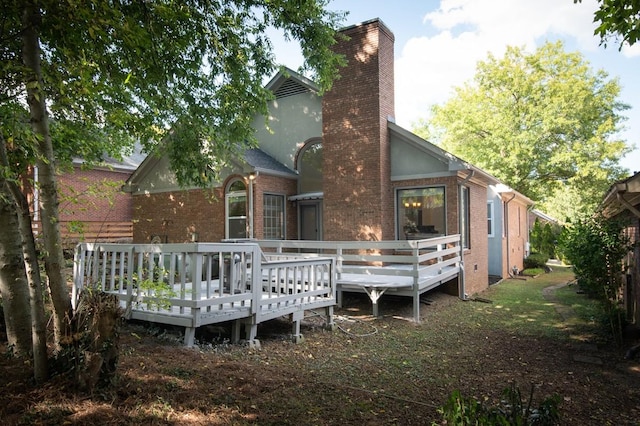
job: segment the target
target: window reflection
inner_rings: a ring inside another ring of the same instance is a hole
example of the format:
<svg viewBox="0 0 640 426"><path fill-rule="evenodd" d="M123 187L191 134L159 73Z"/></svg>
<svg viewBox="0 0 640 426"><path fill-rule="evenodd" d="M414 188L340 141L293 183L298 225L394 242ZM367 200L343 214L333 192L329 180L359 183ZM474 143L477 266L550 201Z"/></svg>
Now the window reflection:
<svg viewBox="0 0 640 426"><path fill-rule="evenodd" d="M398 208L398 239L416 239L431 238L446 234L445 197L445 187L425 187L425 188L400 189L397 194L398 200L397 204Z"/></svg>

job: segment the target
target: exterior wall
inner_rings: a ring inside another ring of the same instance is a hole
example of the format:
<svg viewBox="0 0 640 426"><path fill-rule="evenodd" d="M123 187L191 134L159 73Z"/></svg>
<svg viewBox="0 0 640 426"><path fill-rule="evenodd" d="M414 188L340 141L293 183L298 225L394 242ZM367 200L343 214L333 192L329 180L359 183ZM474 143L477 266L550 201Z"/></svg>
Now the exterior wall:
<svg viewBox="0 0 640 426"><path fill-rule="evenodd" d="M264 225L263 218L264 193L280 195L285 195L285 239L298 239L297 218L297 207L295 203L287 200L288 197L297 193L297 180L265 175L260 174L253 183L254 193L254 237L260 239L264 239L263 226Z"/></svg>
<svg viewBox="0 0 640 426"><path fill-rule="evenodd" d="M625 260L627 268L627 273L625 277L625 284L622 290L622 294L624 306L628 321L638 326L640 325L640 246L638 243L640 240L640 219L631 214L626 210L620 217L628 221L629 225L625 230L625 234L633 245L633 250L629 252ZM640 210L640 205L636 205L635 208Z"/></svg>
<svg viewBox="0 0 640 426"><path fill-rule="evenodd" d="M59 211L61 221L116 221L120 222L131 221L132 217L132 201L130 195L123 193L120 189L130 175L131 171L101 170L84 170L76 167L71 171L58 176L58 186L61 193Z"/></svg>
<svg viewBox="0 0 640 426"><path fill-rule="evenodd" d="M503 208L501 197L489 187L488 192L490 195L488 201L491 201L493 206L493 235L488 237L488 242L489 264L488 273L493 276L504 277L504 272L507 267L503 267L504 263L503 255L504 251L503 244L504 246Z"/></svg>
<svg viewBox="0 0 640 426"><path fill-rule="evenodd" d="M487 195L487 188L479 184L472 182L464 184L469 188L470 202L470 247L464 251L465 287L466 294L471 295L478 293L488 288L488 247L486 207Z"/></svg>
<svg viewBox="0 0 640 426"><path fill-rule="evenodd" d="M133 197L135 222L133 239L137 243L148 243L154 235L161 236L162 241L172 243L191 242L192 233L196 232L198 241L207 242L219 241L225 238L225 200L223 186L211 190L199 189L146 194L138 194ZM254 222L254 237L259 239L263 237L263 193L281 194L287 196L295 194L297 187L296 180L259 174L253 184ZM286 239L297 239L296 208L294 203L286 201L286 225ZM240 175L229 176L228 181Z"/></svg>
<svg viewBox="0 0 640 426"><path fill-rule="evenodd" d="M343 33L351 39L339 43L335 49L338 53L344 54L349 65L341 70L341 77L323 97L323 166L324 174L323 227L325 240L343 240L394 239L393 196L390 179L390 156L387 118L394 115L393 70L393 34L378 20L345 29Z"/></svg>
<svg viewBox="0 0 640 426"><path fill-rule="evenodd" d="M217 188L212 191L205 191L201 189L134 195L134 243L149 243L154 235L161 236L161 242L176 243L190 242L192 233L197 232L199 241L219 241L224 238L225 221L224 196L222 188Z"/></svg>
<svg viewBox="0 0 640 426"><path fill-rule="evenodd" d="M65 247L73 246L80 241L130 242L132 238L133 201L131 195L122 192L121 188L132 172L127 170L114 170L96 169L84 170L79 167L75 167L70 171L58 175L60 232ZM35 227L39 226L36 220Z"/></svg>
<svg viewBox="0 0 640 426"><path fill-rule="evenodd" d="M465 292L470 295L481 292L488 287L488 242L486 228L486 210L487 190L485 186L472 182L468 182L464 184L469 188L470 208L470 247L464 250L465 280ZM459 186L464 181L456 176L449 177L417 179L393 182L393 190L405 188L428 186L445 186L447 230L445 234L456 234L460 232L459 201Z"/></svg>
<svg viewBox="0 0 640 426"><path fill-rule="evenodd" d="M504 210L506 214L506 226L503 222L503 227L507 232L507 236L503 236L502 273L502 277L508 277L515 266L520 271L524 269L524 258L527 256L526 251L529 231L528 224L528 205L517 198L512 199L510 195L503 196Z"/></svg>
<svg viewBox="0 0 640 426"><path fill-rule="evenodd" d="M303 146L304 142L312 138L320 138L322 134L322 101L316 94L306 93L277 99L270 102L268 106L269 112L268 122L269 129L265 128L265 117L261 116L257 117L253 120L253 126L256 131L255 135L261 149L286 166L293 170L295 169L295 161L298 150Z"/></svg>
<svg viewBox="0 0 640 426"><path fill-rule="evenodd" d="M167 156L159 157L156 164L149 170L145 170L145 175L140 177L134 190L134 194L140 194L161 192L174 191L178 191L182 189L179 185L176 177L170 168L170 163Z"/></svg>

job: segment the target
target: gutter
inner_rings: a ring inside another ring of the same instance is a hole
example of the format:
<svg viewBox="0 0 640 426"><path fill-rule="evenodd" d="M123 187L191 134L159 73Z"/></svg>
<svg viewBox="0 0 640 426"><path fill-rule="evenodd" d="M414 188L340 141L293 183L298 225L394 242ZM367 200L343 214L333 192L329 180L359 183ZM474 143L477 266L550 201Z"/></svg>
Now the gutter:
<svg viewBox="0 0 640 426"><path fill-rule="evenodd" d="M460 284L459 295L462 300L469 300L467 294L466 295L465 280L464 255L464 248L461 243L460 248L460 257L461 273L459 273L459 280ZM460 182L460 186L464 185L469 182L471 178L475 175L475 170L469 168L467 177ZM471 226L468 223L467 226Z"/></svg>

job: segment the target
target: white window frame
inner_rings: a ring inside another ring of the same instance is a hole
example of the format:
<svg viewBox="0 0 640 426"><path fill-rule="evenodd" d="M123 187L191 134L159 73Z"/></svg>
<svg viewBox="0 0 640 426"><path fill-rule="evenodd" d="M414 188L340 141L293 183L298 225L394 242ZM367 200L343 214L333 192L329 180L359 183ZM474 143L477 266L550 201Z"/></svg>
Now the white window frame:
<svg viewBox="0 0 640 426"><path fill-rule="evenodd" d="M488 231L489 229L488 237L493 238L495 235L495 217L494 204L494 200L490 200L488 201L487 202L487 209Z"/></svg>
<svg viewBox="0 0 640 426"><path fill-rule="evenodd" d="M230 228L230 220L245 220L245 236L242 238L247 238L248 232L247 228L248 222L247 212L249 207L248 202L246 186L244 191L236 191L228 192L232 185L238 181L243 181L238 179L229 183L227 190L225 194L225 238L230 238L229 232ZM237 216L230 216L230 201L235 198L244 198L245 206L245 215ZM238 236L234 236L235 239Z"/></svg>
<svg viewBox="0 0 640 426"><path fill-rule="evenodd" d="M285 195L274 193L263 193L263 238L271 240L284 240L286 235L286 202ZM277 198L280 202L276 209L280 207L279 217L274 219L273 217L267 215L268 211L270 213L272 209L267 206L268 200L272 199ZM272 228L275 228L279 230L279 236L275 237L271 235L267 235L267 230ZM267 226L267 220L275 220L279 222L277 226Z"/></svg>

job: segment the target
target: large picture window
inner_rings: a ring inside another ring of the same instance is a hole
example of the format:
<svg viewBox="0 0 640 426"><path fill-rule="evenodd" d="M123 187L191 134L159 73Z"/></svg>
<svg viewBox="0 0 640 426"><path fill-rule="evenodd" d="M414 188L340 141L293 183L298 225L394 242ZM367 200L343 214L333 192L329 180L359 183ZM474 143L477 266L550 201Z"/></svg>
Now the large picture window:
<svg viewBox="0 0 640 426"><path fill-rule="evenodd" d="M226 202L226 238L247 238L247 193L245 183L241 180L236 180L229 185L225 198Z"/></svg>
<svg viewBox="0 0 640 426"><path fill-rule="evenodd" d="M397 213L398 239L423 239L446 235L445 187L425 187L421 188L402 189L397 191Z"/></svg>
<svg viewBox="0 0 640 426"><path fill-rule="evenodd" d="M279 240L284 239L285 234L284 227L285 205L284 196L280 195L264 194L263 209L263 213L264 217L263 222L263 227L264 239Z"/></svg>

